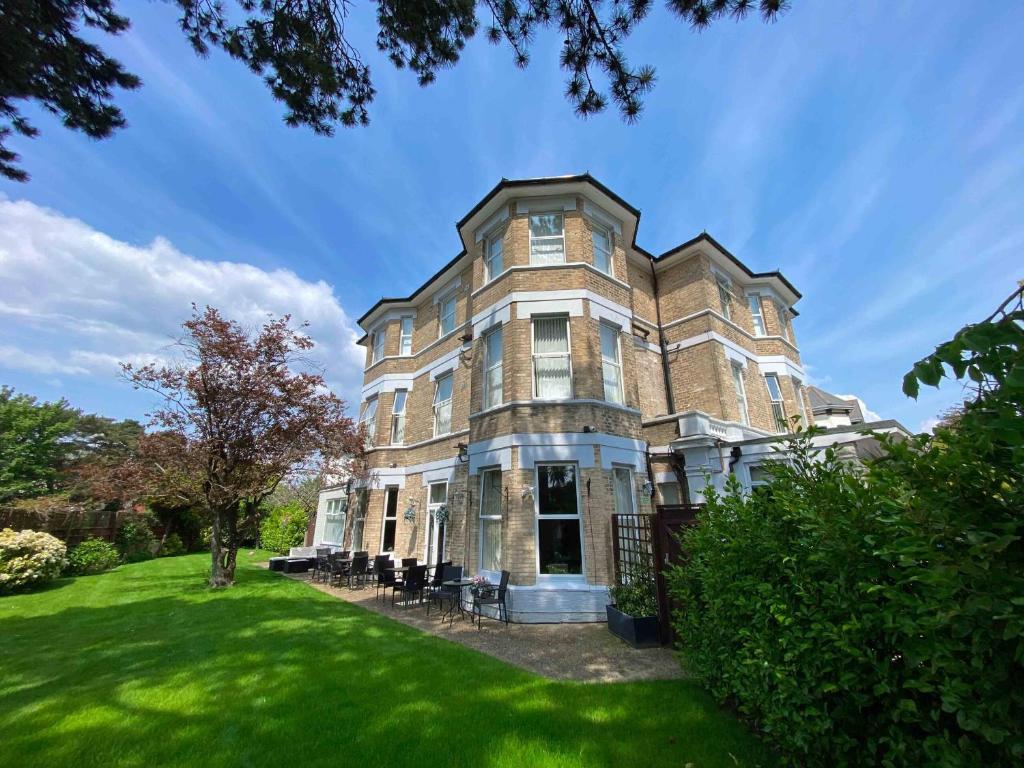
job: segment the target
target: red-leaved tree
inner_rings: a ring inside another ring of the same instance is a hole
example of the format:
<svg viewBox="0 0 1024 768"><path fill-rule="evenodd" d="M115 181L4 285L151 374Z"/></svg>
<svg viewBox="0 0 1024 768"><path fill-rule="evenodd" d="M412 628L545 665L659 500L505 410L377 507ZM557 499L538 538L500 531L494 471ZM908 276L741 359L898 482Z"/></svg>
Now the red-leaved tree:
<svg viewBox="0 0 1024 768"><path fill-rule="evenodd" d="M163 404L149 416L152 431L140 440L138 457L150 496L191 504L207 513L211 527L212 587L232 585L241 533L253 525L260 503L283 483L311 474L335 474L363 463L363 433L345 413L345 403L326 388L322 375L310 372L306 356L314 341L291 325L289 316L269 320L257 331L249 331L208 306L203 312L194 306L192 319L184 323L185 335L177 342L178 361L167 366L122 364L124 375L135 387L159 394Z"/></svg>

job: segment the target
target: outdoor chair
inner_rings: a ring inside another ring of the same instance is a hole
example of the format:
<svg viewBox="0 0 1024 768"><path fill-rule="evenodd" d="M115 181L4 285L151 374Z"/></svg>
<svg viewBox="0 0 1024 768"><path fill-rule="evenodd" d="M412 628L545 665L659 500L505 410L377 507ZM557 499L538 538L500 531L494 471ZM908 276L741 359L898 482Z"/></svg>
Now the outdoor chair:
<svg viewBox="0 0 1024 768"><path fill-rule="evenodd" d="M324 576L327 571L328 565L328 558L331 552L330 547L318 547L316 550L316 562L312 571L311 580L323 580Z"/></svg>
<svg viewBox="0 0 1024 768"><path fill-rule="evenodd" d="M353 558L352 562L348 571L348 588L352 589L354 581L357 584L365 584L365 580L367 576L368 555L364 553L362 554L357 553Z"/></svg>
<svg viewBox="0 0 1024 768"><path fill-rule="evenodd" d="M480 609L484 606L496 606L498 610L498 621L504 621L506 627L509 623L506 602L507 590L510 572L503 570L497 589L489 595L481 594L479 590L474 589L472 611L480 630L484 615Z"/></svg>
<svg viewBox="0 0 1024 768"><path fill-rule="evenodd" d="M452 565L452 561L444 561L428 567L428 573L424 591L424 595L428 602L428 612L429 610L429 599L440 586L443 580L444 568Z"/></svg>
<svg viewBox="0 0 1024 768"><path fill-rule="evenodd" d="M435 601L440 605L447 599L458 599L461 588L457 587L444 586L443 582L462 579L463 566L456 566L446 563L441 571L440 579L436 575L428 587L427 602L427 612L429 616L430 604Z"/></svg>
<svg viewBox="0 0 1024 768"><path fill-rule="evenodd" d="M393 587L396 583L396 573L391 569L391 559L386 555L379 555L375 560L374 568L376 579L376 585L375 598L379 597L382 591L386 601L386 592L388 588Z"/></svg>
<svg viewBox="0 0 1024 768"><path fill-rule="evenodd" d="M405 607L409 607L409 600L413 597L417 596L422 600L426 579L426 565L416 565L407 572L404 580L393 589L392 600L392 605L394 606L397 594L401 593Z"/></svg>
<svg viewBox="0 0 1024 768"><path fill-rule="evenodd" d="M401 567L414 567L418 565L418 559L414 557L410 558L401 558ZM399 586L404 582L404 575L399 572L396 576L396 581Z"/></svg>
<svg viewBox="0 0 1024 768"><path fill-rule="evenodd" d="M330 571L328 581L329 584L333 584L336 580L339 586L349 573L351 562L346 562L347 558L344 553L336 553L331 560Z"/></svg>
<svg viewBox="0 0 1024 768"><path fill-rule="evenodd" d="M371 564L368 569L367 578L371 584L372 583L379 581L384 568L390 566L390 557L385 554L377 554L373 559Z"/></svg>

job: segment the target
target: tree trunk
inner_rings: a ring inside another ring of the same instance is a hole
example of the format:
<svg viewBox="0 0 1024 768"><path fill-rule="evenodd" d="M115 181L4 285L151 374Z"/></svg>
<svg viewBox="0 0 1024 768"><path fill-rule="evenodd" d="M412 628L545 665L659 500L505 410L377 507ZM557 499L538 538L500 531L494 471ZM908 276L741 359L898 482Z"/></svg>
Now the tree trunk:
<svg viewBox="0 0 1024 768"><path fill-rule="evenodd" d="M211 567L210 586L217 588L233 585L234 575L235 557L229 543L223 540L223 532L222 525L223 519L221 511L214 511L211 532Z"/></svg>

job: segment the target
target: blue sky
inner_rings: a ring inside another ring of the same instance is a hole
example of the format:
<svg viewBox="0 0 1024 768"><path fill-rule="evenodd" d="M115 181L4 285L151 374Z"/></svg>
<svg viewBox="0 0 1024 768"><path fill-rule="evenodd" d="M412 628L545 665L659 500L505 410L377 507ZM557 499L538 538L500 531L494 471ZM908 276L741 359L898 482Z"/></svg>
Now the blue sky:
<svg viewBox="0 0 1024 768"><path fill-rule="evenodd" d="M839 394L856 393L873 411L917 429L961 396L955 383L910 402L900 392L901 377L911 364L965 323L982 318L1024 277L1024 14L1021 3L905 3L798 0L776 25L726 21L696 35L659 6L626 44L634 62L655 64L659 79L638 125L626 126L613 111L582 122L564 99L556 34L538 36L529 69L517 70L507 49L472 40L460 65L425 90L376 54L372 45L373 6L355 3L351 27L374 71L378 92L368 128L341 130L331 139L282 125L282 110L255 76L220 54L198 60L177 31L174 8L169 3L124 3L135 27L106 46L145 81L142 89L119 98L131 126L108 141L93 142L39 115L40 139L12 141L33 178L26 186L0 181L0 381L48 399L65 396L80 407L119 417L141 416L152 403L116 378L116 361L159 359L193 301L213 304L250 323L269 310L308 320L331 385L348 398L357 397L361 374L353 321L381 295L406 295L460 250L454 223L501 178L590 172L643 211L638 244L657 253L706 230L756 271L780 268L803 294L795 329L812 381Z"/></svg>

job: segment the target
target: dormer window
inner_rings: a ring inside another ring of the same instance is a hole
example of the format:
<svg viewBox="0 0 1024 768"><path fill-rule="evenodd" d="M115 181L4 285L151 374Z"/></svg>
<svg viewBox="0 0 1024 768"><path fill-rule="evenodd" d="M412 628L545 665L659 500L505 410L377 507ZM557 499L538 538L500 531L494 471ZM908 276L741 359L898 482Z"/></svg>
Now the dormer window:
<svg viewBox="0 0 1024 768"><path fill-rule="evenodd" d="M384 348L386 337L384 329L382 328L372 333L372 351L371 364L375 364L384 358Z"/></svg>
<svg viewBox="0 0 1024 768"><path fill-rule="evenodd" d="M503 262L503 239L500 233L489 237L486 241L484 261L484 281L489 282L497 277L504 271Z"/></svg>
<svg viewBox="0 0 1024 768"><path fill-rule="evenodd" d="M530 260L532 265L560 264L565 262L564 217L562 213L533 215L529 216L530 238Z"/></svg>
<svg viewBox="0 0 1024 768"><path fill-rule="evenodd" d="M439 338L447 335L455 330L456 318L456 296L452 295L440 301L439 308Z"/></svg>

